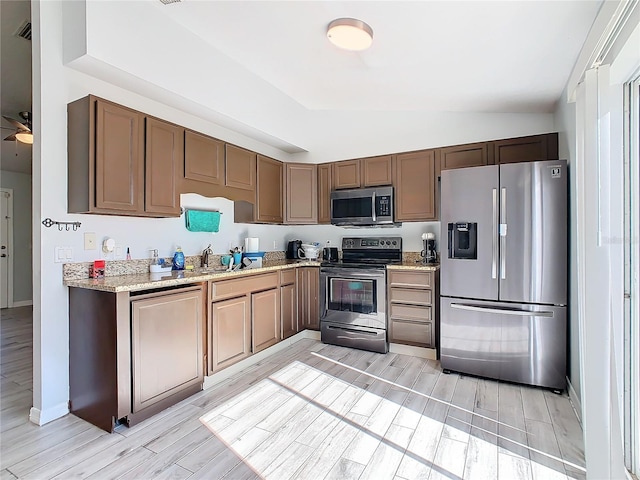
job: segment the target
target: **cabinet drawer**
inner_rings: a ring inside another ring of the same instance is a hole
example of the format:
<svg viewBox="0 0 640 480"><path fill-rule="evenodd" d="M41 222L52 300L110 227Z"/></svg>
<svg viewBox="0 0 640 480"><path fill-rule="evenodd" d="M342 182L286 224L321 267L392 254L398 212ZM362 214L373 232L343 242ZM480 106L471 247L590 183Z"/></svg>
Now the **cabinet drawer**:
<svg viewBox="0 0 640 480"><path fill-rule="evenodd" d="M224 280L211 282L210 295L212 301L239 296L256 291L264 290L277 287L278 285L278 272L272 272L272 273L257 275L229 280Z"/></svg>
<svg viewBox="0 0 640 480"><path fill-rule="evenodd" d="M392 302L428 306L432 305L432 290L395 287L391 287L389 295L389 301Z"/></svg>
<svg viewBox="0 0 640 480"><path fill-rule="evenodd" d="M295 268L288 268L290 269L285 269L280 271L280 283L281 285L285 285L295 283L296 276L296 272Z"/></svg>
<svg viewBox="0 0 640 480"><path fill-rule="evenodd" d="M413 270L415 271L403 270L388 270L389 285L393 287L396 286L409 286L427 288L431 288L433 285L433 272L429 271L421 271Z"/></svg>
<svg viewBox="0 0 640 480"><path fill-rule="evenodd" d="M416 323L392 319L390 323L390 341L398 343L420 346L433 347L432 323Z"/></svg>
<svg viewBox="0 0 640 480"><path fill-rule="evenodd" d="M419 322L430 322L432 319L432 307L424 307L412 305L408 305L391 303L389 306L390 314L391 318L409 320Z"/></svg>

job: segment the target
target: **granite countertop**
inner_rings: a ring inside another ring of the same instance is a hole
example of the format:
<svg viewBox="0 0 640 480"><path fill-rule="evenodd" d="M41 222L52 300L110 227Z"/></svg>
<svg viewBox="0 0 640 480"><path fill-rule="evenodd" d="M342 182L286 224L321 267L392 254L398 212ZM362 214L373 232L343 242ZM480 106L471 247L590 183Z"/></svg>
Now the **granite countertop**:
<svg viewBox="0 0 640 480"><path fill-rule="evenodd" d="M389 265L388 264L387 269L410 269L426 271L435 271L439 270L440 266L439 264L426 264L421 261L417 261L409 259L405 259L401 264Z"/></svg>
<svg viewBox="0 0 640 480"><path fill-rule="evenodd" d="M258 268L241 269L236 271L226 271L226 267L220 266L205 268L196 267L192 270L174 271L163 273L144 273L108 276L101 279L81 278L70 278L63 281L65 286L82 288L117 293L115 292L135 291L168 287L208 281L262 273L300 266L320 266L320 261L290 260L272 260L264 263L262 267ZM410 259L405 259L402 264L386 266L390 269L412 269L426 271L436 271L440 268L438 264L426 264Z"/></svg>
<svg viewBox="0 0 640 480"><path fill-rule="evenodd" d="M115 292L135 291L160 288L235 277L256 274L301 266L319 266L321 262L315 261L275 260L264 263L262 267L237 270L229 272L224 267L194 268L193 270L173 271L165 273L148 273L110 276L99 279L84 278L78 279L67 279L63 282L65 286L89 289L117 293Z"/></svg>

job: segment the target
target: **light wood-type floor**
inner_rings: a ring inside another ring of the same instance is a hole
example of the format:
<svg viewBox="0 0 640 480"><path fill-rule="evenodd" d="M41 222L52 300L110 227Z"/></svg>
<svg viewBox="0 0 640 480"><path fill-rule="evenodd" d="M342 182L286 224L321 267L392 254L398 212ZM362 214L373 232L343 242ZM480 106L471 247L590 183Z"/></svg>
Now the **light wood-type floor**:
<svg viewBox="0 0 640 480"><path fill-rule="evenodd" d="M108 434L70 414L40 428L27 421L32 396L32 332L30 308L2 310L1 329L1 370L0 479L24 478L29 479L70 478L188 479L395 479L536 479L585 478L582 432L568 398L539 389L441 372L439 362L398 354L383 355L327 345L311 340L302 340L220 384L198 394L132 428L119 427L116 433Z"/></svg>

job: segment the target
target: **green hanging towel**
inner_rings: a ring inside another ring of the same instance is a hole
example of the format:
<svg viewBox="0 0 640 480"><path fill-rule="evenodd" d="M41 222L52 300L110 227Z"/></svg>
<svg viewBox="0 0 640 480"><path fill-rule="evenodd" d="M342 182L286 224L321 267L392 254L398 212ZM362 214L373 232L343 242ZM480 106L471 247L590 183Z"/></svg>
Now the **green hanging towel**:
<svg viewBox="0 0 640 480"><path fill-rule="evenodd" d="M186 210L185 216L186 226L187 230L194 232L218 232L219 230L220 217L221 213L216 211Z"/></svg>

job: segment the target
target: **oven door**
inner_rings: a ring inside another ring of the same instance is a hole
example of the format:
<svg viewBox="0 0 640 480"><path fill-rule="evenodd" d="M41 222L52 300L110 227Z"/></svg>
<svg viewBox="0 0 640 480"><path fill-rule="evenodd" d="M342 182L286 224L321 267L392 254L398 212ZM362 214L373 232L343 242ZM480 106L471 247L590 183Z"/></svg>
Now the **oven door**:
<svg viewBox="0 0 640 480"><path fill-rule="evenodd" d="M320 322L382 329L386 329L386 276L384 268L341 267L322 267L320 273Z"/></svg>

